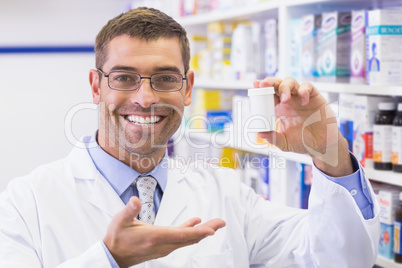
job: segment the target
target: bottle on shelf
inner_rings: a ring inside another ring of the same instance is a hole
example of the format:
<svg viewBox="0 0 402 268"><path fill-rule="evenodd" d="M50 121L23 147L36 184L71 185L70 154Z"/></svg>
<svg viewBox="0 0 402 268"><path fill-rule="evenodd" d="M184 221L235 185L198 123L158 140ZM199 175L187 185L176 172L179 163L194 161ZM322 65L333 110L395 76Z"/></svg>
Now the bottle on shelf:
<svg viewBox="0 0 402 268"><path fill-rule="evenodd" d="M397 172L402 173L402 103L399 103L398 106L397 113L393 121L392 134L392 163L393 171Z"/></svg>
<svg viewBox="0 0 402 268"><path fill-rule="evenodd" d="M382 102L377 105L379 110L375 117L374 125L373 130L374 130L373 137L373 153L374 169L381 170L392 170L392 126L395 115L395 102Z"/></svg>
<svg viewBox="0 0 402 268"><path fill-rule="evenodd" d="M394 261L397 263L402 263L402 250L401 237L402 217L402 193L400 193L399 196L400 201L398 206L396 207L395 212L394 233Z"/></svg>

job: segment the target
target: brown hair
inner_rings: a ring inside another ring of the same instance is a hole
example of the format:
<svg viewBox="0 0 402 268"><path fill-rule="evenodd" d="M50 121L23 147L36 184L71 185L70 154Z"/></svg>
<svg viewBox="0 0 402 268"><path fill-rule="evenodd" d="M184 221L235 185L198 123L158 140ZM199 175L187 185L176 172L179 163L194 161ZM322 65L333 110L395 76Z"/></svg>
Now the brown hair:
<svg viewBox="0 0 402 268"><path fill-rule="evenodd" d="M109 42L114 38L118 36L125 35L151 41L157 40L161 38L177 38L180 44L185 73L189 70L190 53L189 42L184 28L173 19L171 17L160 11L152 8L140 7L121 14L110 20L108 22L97 35L95 44L96 62L96 67L101 70L108 57L107 49Z"/></svg>

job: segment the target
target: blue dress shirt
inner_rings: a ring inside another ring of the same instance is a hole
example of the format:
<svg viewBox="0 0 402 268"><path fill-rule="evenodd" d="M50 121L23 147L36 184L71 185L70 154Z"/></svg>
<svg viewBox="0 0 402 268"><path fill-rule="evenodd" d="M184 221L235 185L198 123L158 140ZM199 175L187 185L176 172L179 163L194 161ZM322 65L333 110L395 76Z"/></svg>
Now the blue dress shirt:
<svg viewBox="0 0 402 268"><path fill-rule="evenodd" d="M131 185L138 176L143 175L151 175L157 180L158 184L155 190L154 199L154 211L156 215L159 208L163 193L166 187L167 181L167 171L168 163L167 152L162 160L151 172L142 174L139 173L132 168L108 154L99 146L95 146L87 147L87 150L97 169L108 182L120 197L124 204L128 203L130 197L134 195L138 197L138 192L137 188ZM112 268L119 268L117 263L102 240L102 245L109 259ZM94 144L97 140L97 133L93 136L84 138L84 142L87 144Z"/></svg>
<svg viewBox="0 0 402 268"><path fill-rule="evenodd" d="M98 170L105 178L120 197L126 205L132 195L138 196L138 190L131 185L139 175L151 175L157 180L158 184L154 197L154 204L155 216L159 208L160 204L167 182L167 152L162 161L150 172L145 174L141 174L136 171L122 162L113 157L107 153L99 146L87 148L89 154ZM369 219L374 218L373 207L373 203L367 184L361 171L357 160L352 153L350 155L355 172L350 175L342 177L331 177L321 172L326 178L344 187L350 192L361 211L364 218ZM102 242L103 247L113 268L120 268L104 243ZM97 142L97 131L94 136L84 138L85 144Z"/></svg>

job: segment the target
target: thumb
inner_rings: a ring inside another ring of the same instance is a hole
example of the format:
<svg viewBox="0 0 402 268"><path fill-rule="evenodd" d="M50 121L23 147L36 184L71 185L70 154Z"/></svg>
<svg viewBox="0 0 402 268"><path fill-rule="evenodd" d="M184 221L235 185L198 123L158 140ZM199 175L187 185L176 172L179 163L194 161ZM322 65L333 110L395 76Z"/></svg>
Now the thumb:
<svg viewBox="0 0 402 268"><path fill-rule="evenodd" d="M269 143L277 147L281 150L283 151L287 151L287 147L288 147L286 138L283 133L281 133L274 131L270 131L268 132L260 132L258 133L259 137L260 137L267 140Z"/></svg>
<svg viewBox="0 0 402 268"><path fill-rule="evenodd" d="M134 196L132 196L125 207L121 212L121 223L124 224L132 224L132 223L134 219L139 213L141 209L141 202L138 197Z"/></svg>

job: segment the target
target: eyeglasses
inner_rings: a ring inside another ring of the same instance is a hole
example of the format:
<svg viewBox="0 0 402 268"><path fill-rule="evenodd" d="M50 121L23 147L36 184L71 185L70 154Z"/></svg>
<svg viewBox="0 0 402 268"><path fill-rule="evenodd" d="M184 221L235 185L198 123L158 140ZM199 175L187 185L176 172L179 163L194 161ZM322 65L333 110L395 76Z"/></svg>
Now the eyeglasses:
<svg viewBox="0 0 402 268"><path fill-rule="evenodd" d="M112 71L108 74L106 74L100 69L96 69L100 72L106 77L108 78L108 86L112 89L122 91L132 91L137 89L140 87L142 79L150 79L150 84L153 90L161 92L172 92L181 90L183 86L183 80L187 80L187 77L183 77L180 73L157 73L153 74L149 77L142 77L140 74L126 71Z"/></svg>

